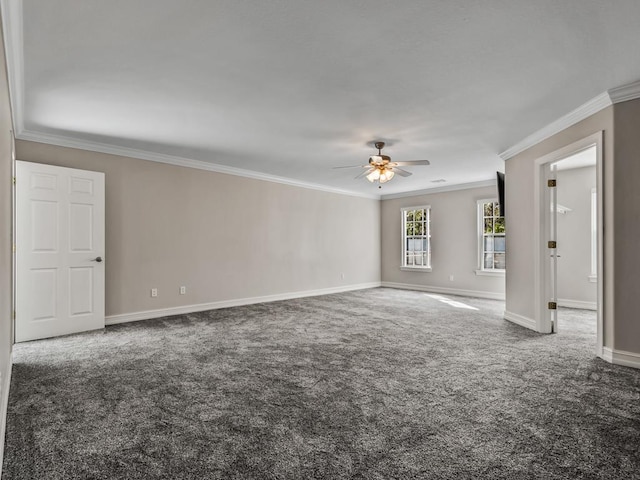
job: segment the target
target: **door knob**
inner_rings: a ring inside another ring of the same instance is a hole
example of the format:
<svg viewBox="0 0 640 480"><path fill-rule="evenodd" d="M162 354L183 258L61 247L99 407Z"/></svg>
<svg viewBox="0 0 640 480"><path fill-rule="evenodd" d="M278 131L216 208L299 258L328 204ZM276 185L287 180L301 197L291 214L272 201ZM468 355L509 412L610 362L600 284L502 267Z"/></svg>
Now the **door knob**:
<svg viewBox="0 0 640 480"><path fill-rule="evenodd" d="M99 263L103 261L102 259L103 258L99 256L94 260Z"/></svg>

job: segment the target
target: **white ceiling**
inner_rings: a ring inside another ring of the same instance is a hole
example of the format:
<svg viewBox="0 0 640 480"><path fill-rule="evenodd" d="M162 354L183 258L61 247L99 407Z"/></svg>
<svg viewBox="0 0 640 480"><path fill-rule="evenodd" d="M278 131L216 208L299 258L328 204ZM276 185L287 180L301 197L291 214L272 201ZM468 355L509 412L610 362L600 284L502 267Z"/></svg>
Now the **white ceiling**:
<svg viewBox="0 0 640 480"><path fill-rule="evenodd" d="M274 0L266 2L233 0L46 0L3 1L3 15L20 19L20 8L6 12L22 3L22 25L10 25L9 47L15 60L10 65L19 135L51 135L191 159L366 194L389 194L494 179L496 170L505 169L499 153L605 91L640 79L640 62L638 57L640 0L482 0L358 0L340 1ZM396 178L379 190L364 179L352 179L360 170L332 170L333 166L364 164L375 150L369 143L380 138L392 144L384 151L395 160L429 159L432 166L411 167L412 178Z"/></svg>
<svg viewBox="0 0 640 480"><path fill-rule="evenodd" d="M566 170L573 169L596 166L597 160L597 154L596 147L594 146L588 148L563 159L555 163L557 170Z"/></svg>

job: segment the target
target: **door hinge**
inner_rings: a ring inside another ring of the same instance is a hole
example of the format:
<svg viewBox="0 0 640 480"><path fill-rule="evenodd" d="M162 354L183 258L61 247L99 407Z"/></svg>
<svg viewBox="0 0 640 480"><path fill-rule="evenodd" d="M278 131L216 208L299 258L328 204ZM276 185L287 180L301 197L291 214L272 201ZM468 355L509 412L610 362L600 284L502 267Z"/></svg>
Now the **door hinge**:
<svg viewBox="0 0 640 480"><path fill-rule="evenodd" d="M16 185L16 177L14 177L16 176L12 177L12 181L13 185Z"/></svg>
<svg viewBox="0 0 640 480"><path fill-rule="evenodd" d="M557 248L557 242L555 241L548 241L548 248L553 249Z"/></svg>
<svg viewBox="0 0 640 480"><path fill-rule="evenodd" d="M557 303L555 302L548 302L548 309L552 310L556 310L557 308Z"/></svg>
<svg viewBox="0 0 640 480"><path fill-rule="evenodd" d="M548 187L554 187L558 186L556 184L556 179L549 179L548 182Z"/></svg>

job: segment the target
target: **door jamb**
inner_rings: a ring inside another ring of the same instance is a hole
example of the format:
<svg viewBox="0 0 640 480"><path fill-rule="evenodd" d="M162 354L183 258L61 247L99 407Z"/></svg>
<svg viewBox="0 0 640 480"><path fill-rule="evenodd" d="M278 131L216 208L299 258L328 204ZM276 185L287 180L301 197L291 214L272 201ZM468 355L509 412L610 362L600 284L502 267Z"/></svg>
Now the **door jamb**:
<svg viewBox="0 0 640 480"><path fill-rule="evenodd" d="M534 283L535 317L537 331L541 333L550 333L550 323L547 318L546 295L549 272L548 262L543 261L547 253L547 240L546 235L547 225L550 220L550 213L546 200L545 169L547 165L558 161L593 146L596 148L597 234L597 326L596 355L601 358L603 354L603 295L604 289L603 234L604 226L603 193L603 131L599 131L591 135L539 158L535 160L534 187Z"/></svg>

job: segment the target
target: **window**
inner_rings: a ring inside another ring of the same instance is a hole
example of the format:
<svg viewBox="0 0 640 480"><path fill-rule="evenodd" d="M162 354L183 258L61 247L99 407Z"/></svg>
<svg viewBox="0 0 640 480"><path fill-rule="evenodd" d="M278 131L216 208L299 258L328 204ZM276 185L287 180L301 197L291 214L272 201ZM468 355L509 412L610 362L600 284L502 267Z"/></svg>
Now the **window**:
<svg viewBox="0 0 640 480"><path fill-rule="evenodd" d="M402 260L401 269L427 271L431 271L430 232L430 206L423 206L421 207L411 207L402 209Z"/></svg>
<svg viewBox="0 0 640 480"><path fill-rule="evenodd" d="M506 263L505 254L506 249L505 228L505 222L500 210L500 205L493 199L478 201L478 225L479 257L477 274L496 274L503 275L505 270Z"/></svg>

